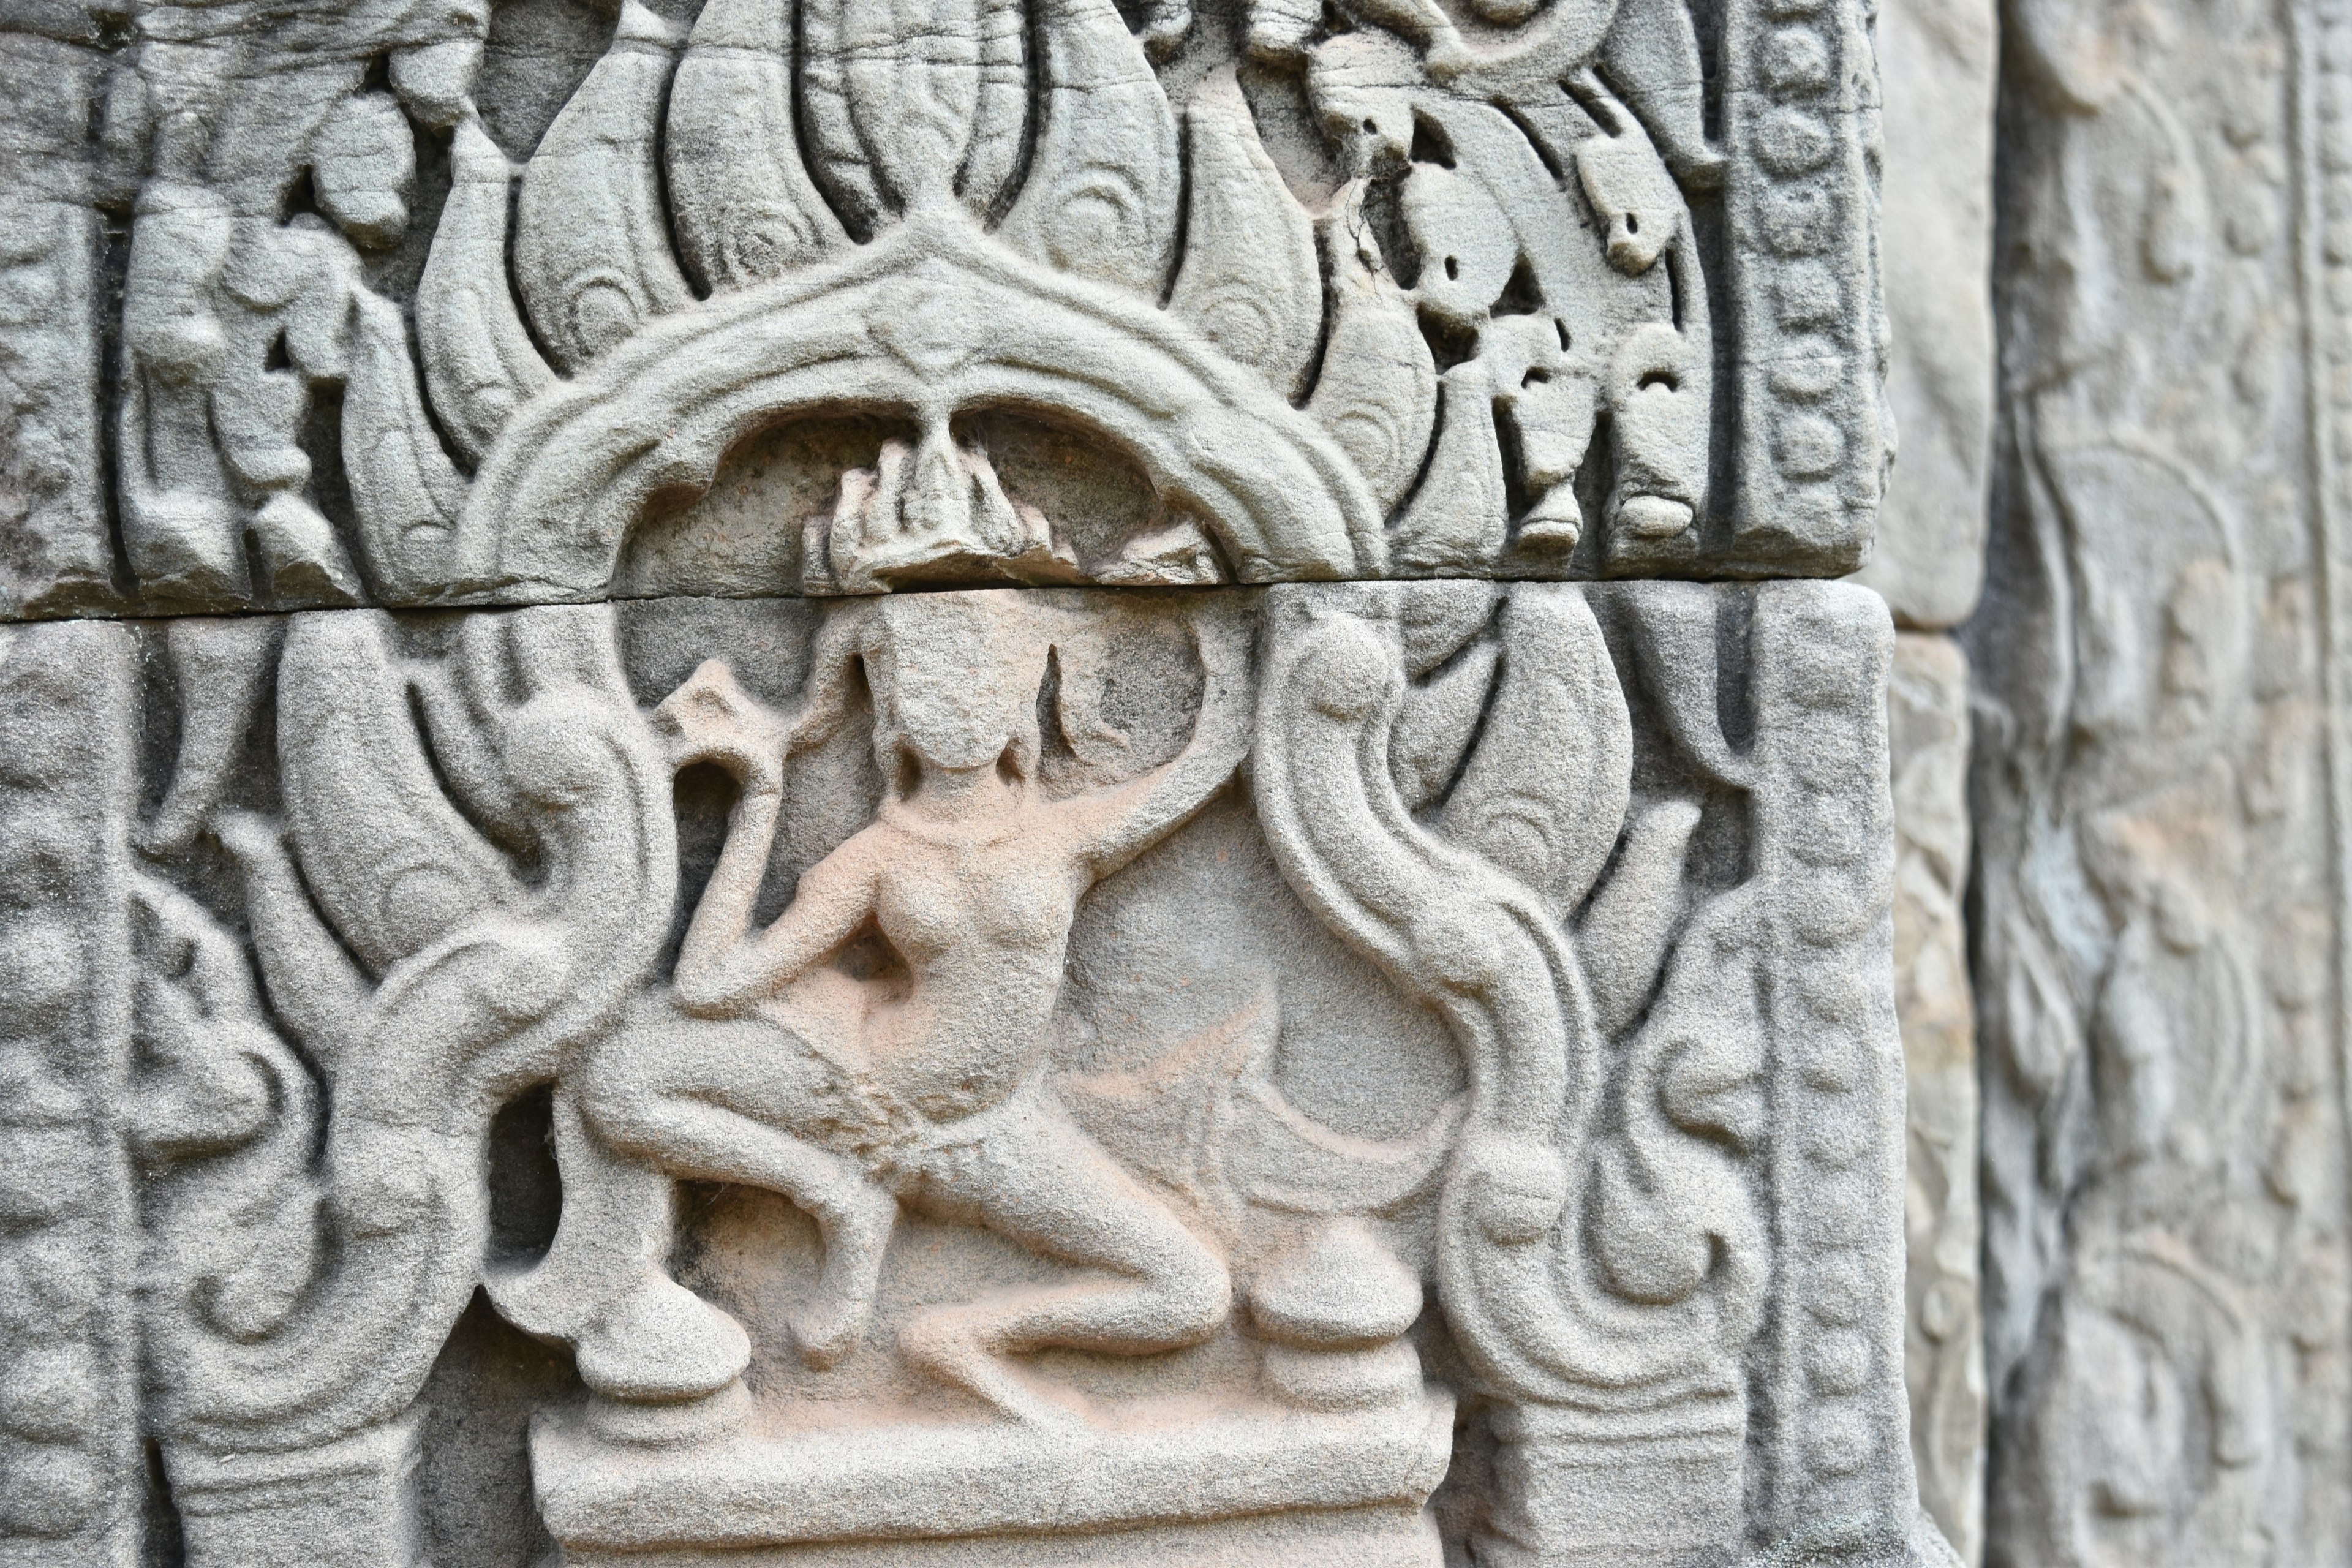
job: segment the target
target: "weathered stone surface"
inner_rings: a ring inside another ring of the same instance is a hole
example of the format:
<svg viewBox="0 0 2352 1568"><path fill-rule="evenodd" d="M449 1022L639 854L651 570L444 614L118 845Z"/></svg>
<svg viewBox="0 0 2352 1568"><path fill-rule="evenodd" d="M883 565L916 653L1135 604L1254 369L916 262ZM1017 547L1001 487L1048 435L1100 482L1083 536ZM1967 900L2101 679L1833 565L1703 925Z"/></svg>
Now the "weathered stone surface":
<svg viewBox="0 0 2352 1568"><path fill-rule="evenodd" d="M78 549L70 563L30 566L14 612L57 613L60 573L152 610L571 600L621 593L853 593L944 580L1180 585L1330 577L1833 574L1865 550L1881 485L1885 336L1874 242L1877 79L1861 5L1635 0L1556 6L1366 0L1329 14L1287 0L1154 1L1130 24L1108 0L971 0L899 15L844 0L627 1L603 19L573 3L153 4L90 46L16 40L66 59L12 163L129 181L118 384L98 407L103 313L95 234L26 222L8 258L57 306L27 338L26 397L66 421L21 463L48 510L0 517L26 552ZM111 516L92 430L113 420Z"/></svg>
<svg viewBox="0 0 2352 1568"><path fill-rule="evenodd" d="M1879 8L1875 34L1887 100L1883 241L1891 344L1887 392L1901 439L1871 560L1854 578L1885 595L1899 626L1943 627L1966 620L1982 581L1993 399L1990 264L1997 7L1990 0L1892 0ZM1981 1344L1976 1062L1961 895L1968 875L1966 661L1948 640L1909 633L1898 636L1890 699L1896 808L1896 976L1908 1073L1910 1145L1908 1374L1914 1452L1923 1502L1966 1563L1980 1560L1987 1405Z"/></svg>
<svg viewBox="0 0 2352 1568"><path fill-rule="evenodd" d="M1894 918L1897 1010L1906 1058L1909 1133L1906 1224L1909 1246L1907 1367L1913 1452L1923 1504L1964 1561L1976 1563L1981 1552L1987 1407L1979 1299L1979 1122L1975 1027L1961 902L1969 860L1967 785L1969 722L1967 661L1949 637L1906 632L1895 638L1889 689L1889 723L1896 849Z"/></svg>
<svg viewBox="0 0 2352 1568"><path fill-rule="evenodd" d="M139 720L133 649L126 634L112 626L70 624L10 629L0 659L0 1006L7 1021L0 1053L0 1560L26 1568L128 1568L142 1562L143 1491L138 1307L142 1241L127 1127L135 1056L131 991L121 983L131 960L123 826L133 804Z"/></svg>
<svg viewBox="0 0 2352 1568"><path fill-rule="evenodd" d="M1880 100L1864 0L142 0L106 9L0 6L0 1563L240 1568L1086 1564L1538 1568L1944 1563L1906 1443L1904 1181L1885 603L1837 577L1866 551L1887 445L1876 231Z"/></svg>
<svg viewBox="0 0 2352 1568"><path fill-rule="evenodd" d="M1982 583L1994 394L1992 302L1990 278L1992 247L1994 94L1998 59L1996 0L1887 0L1878 7L1874 35L1887 102L1882 207L1885 305L1891 334L1886 391L1900 441L1871 558L1857 577L1886 596L1900 626L1941 629L1960 625L1973 609Z"/></svg>
<svg viewBox="0 0 2352 1568"><path fill-rule="evenodd" d="M1848 585L1282 584L1206 594L997 589L835 602L684 600L402 616L370 611L21 628L0 666L8 779L47 814L5 889L17 1029L5 1169L76 1176L20 1186L11 1247L63 1237L37 1289L84 1280L91 1316L11 1321L9 1353L56 1341L93 1373L82 1420L11 1413L12 1466L76 1466L91 1479L81 1512L9 1520L6 1545L135 1522L143 1470L121 1397L134 1310L167 1528L192 1565L584 1563L1439 1563L1448 1542L1490 1564L1945 1560L1916 1522L1904 1398L1902 1067L1895 1036L1884 605Z"/></svg>
<svg viewBox="0 0 2352 1568"><path fill-rule="evenodd" d="M105 194L99 153L89 140L110 74L98 22L77 6L59 4L44 14L0 16L0 614L63 614L108 605L113 598L114 559L106 497L101 386L108 244L99 199Z"/></svg>
<svg viewBox="0 0 2352 1568"><path fill-rule="evenodd" d="M1855 577L1887 598L1898 626L1948 627L1967 619L1982 583L1994 385L1990 269L1998 6L1990 0L1890 0L1878 8L1875 36L1887 102L1882 235L1891 342L1887 390L1900 439L1871 559ZM1948 641L1910 634L1898 636L1890 701L1896 802L1896 974L1908 1074L1910 1147L1908 1374L1914 1452L1923 1503L1966 1563L1980 1560L1987 1405L1981 1345L1976 1061L1961 899L1969 852L1965 783L1969 716L1966 660Z"/></svg>
<svg viewBox="0 0 2352 1568"><path fill-rule="evenodd" d="M2342 290L2343 21L2322 9L2159 5L2137 9L2011 7L2003 216L2004 454L1985 606L1969 634L1980 718L1976 736L1977 984L1984 1053L1988 1352L1995 1404L1989 1560L2002 1563L2232 1564L2340 1562L2352 1549L2347 1449L2344 731L2341 500Z"/></svg>

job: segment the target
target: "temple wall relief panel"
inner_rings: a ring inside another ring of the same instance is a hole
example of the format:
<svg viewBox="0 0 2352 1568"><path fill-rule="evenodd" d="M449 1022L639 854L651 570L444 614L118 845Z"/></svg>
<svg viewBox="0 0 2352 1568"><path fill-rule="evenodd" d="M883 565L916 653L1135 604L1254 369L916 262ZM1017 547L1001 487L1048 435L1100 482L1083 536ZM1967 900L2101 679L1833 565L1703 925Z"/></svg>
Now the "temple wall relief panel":
<svg viewBox="0 0 2352 1568"><path fill-rule="evenodd" d="M1489 1563L1717 1562L1776 1543L1899 1559L1913 1522L1903 1388L1901 1069L1891 995L1885 612L1846 586L1296 584L1217 595L1017 590L397 615L362 611L25 630L8 654L9 733L33 737L64 680L114 692L77 744L113 749L119 789L68 780L12 941L49 931L37 985L110 1023L16 1047L27 1139L89 1163L71 1246L145 1285L61 1352L102 1390L138 1344L160 1468L192 1563L476 1561L444 1510L521 1510L574 1562L697 1561L723 1547L796 1563L852 1541L884 1561L1193 1560L1430 1563L1448 1537ZM24 1452L121 1479L138 1426L93 1393L89 1426ZM489 1357L541 1369L497 1384L465 1368ZM530 1485L504 1500L456 1479L504 1475Z"/></svg>
<svg viewBox="0 0 2352 1568"><path fill-rule="evenodd" d="M1852 5L1372 1L1327 16L1283 0L1119 11L1104 0L965 0L904 16L843 0L632 4L605 17L560 0L430 7L383 0L357 7L144 5L64 28L73 41L7 34L26 66L11 164L28 173L8 351L21 365L16 612L541 602L625 593L854 593L937 579L1175 584L1393 576L1581 578L1834 574L1864 555L1888 442L1874 226L1880 102L1865 17ZM957 496L940 538L877 549L932 492Z"/></svg>
<svg viewBox="0 0 2352 1568"><path fill-rule="evenodd" d="M37 224L0 241L0 509L9 621L0 631L0 1259L21 1279L0 1326L0 1563L331 1568L1559 1565L1949 1564L1915 1486L1906 1381L1905 1067L1893 954L1918 933L1897 879L1952 897L1953 846L1896 830L1894 618L1850 574L1866 555L1890 445L1876 221L1882 125L1869 16L1848 0L994 0L229 4L0 22L0 41L56 72L0 105Z"/></svg>

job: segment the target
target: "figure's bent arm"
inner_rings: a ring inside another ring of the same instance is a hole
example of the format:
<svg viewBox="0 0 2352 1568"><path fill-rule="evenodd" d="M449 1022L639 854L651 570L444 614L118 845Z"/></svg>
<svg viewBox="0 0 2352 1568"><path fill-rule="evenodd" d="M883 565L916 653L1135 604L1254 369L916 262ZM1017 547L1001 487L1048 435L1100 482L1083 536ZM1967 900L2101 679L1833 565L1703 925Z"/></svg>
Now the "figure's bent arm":
<svg viewBox="0 0 2352 1568"><path fill-rule="evenodd" d="M833 733L848 715L852 692L851 678L854 666L864 651L869 630L869 611L861 604L834 610L815 637L808 675L797 706L786 722L786 745L793 751L822 742Z"/></svg>
<svg viewBox="0 0 2352 1568"><path fill-rule="evenodd" d="M764 931L748 937L750 916L765 868L766 846L772 841L775 796L746 794L738 812L765 811L770 830L758 835L760 864L732 868L736 876L721 887L737 843L752 840L752 833L734 832L683 943L675 978L676 998L689 1012L720 1015L757 1000L798 978L856 933L875 911L877 868L866 830L849 839L803 876L792 904Z"/></svg>
<svg viewBox="0 0 2352 1568"><path fill-rule="evenodd" d="M1076 803L1079 853L1096 879L1111 874L1192 816L1234 771L1248 749L1255 720L1248 626L1238 616L1222 608L1205 611L1193 626L1203 671L1202 698L1193 733L1176 758L1126 783Z"/></svg>

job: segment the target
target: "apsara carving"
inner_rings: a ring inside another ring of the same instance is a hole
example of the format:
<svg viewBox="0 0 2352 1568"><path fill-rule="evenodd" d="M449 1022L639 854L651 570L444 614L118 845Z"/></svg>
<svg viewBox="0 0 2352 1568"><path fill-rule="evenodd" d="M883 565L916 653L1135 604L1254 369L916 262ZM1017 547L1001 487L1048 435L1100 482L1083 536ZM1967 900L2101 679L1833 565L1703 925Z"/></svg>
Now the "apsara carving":
<svg viewBox="0 0 2352 1568"><path fill-rule="evenodd" d="M1219 595L991 590L723 609L564 607L406 619L368 610L173 626L160 636L181 699L179 758L133 881L146 1161L162 1225L149 1313L164 1449L200 1563L318 1525L397 1543L420 1388L470 1294L570 1356L584 1391L536 1427L537 1505L569 1555L1054 1528L1200 1542L1311 1517L1434 1563L1424 1502L1452 1464L1456 1399L1493 1435L1511 1521L1475 1528L1495 1561L1532 1563L1643 1531L1701 1551L1738 1538L1754 1489L1885 1528L1901 1503L1844 1487L1851 1456L1801 1447L1753 1479L1750 1403L1774 1284L1769 1215L1853 1237L1897 1218L1899 1167L1854 1157L1890 1096L1847 965L1884 934L1884 898L1822 901L1785 938L1763 910L1855 857L1884 801L1805 805L1872 737L1870 601L1855 590L1303 584ZM1859 1381L1772 1383L1773 1400L1811 1400L1817 1431L1900 1432L1899 1292L1858 1310ZM525 1244L497 1215L493 1123L541 1104L562 1205ZM1838 1091L1795 1146L1776 1145L1765 1113L1798 1005ZM1820 757L1726 719L1744 704L1853 731ZM1584 1502L1574 1478L1639 1449L1675 1481ZM1395 1104L1349 1110L1332 1053L1376 1045ZM278 778L261 796L232 767L269 705ZM193 873L215 844L234 860L241 895ZM711 1185L747 1196L712 1220L682 1195ZM1749 697L1680 672L1753 666ZM711 636L782 614L788 634ZM1810 975L1800 1005L1769 974Z"/></svg>

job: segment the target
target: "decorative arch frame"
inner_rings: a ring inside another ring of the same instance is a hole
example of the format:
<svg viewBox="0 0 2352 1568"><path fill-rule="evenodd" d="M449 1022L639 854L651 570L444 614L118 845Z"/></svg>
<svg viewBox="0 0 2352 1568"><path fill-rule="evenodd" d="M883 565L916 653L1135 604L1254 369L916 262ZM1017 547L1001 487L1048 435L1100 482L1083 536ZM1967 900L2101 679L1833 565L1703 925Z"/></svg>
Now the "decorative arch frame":
<svg viewBox="0 0 2352 1568"><path fill-rule="evenodd" d="M1139 462L1162 497L1197 510L1244 583L1376 575L1386 564L1382 511L1343 451L1320 425L1171 314L1103 286L1046 270L968 227L909 224L879 243L822 270L710 298L691 310L655 320L578 379L552 384L517 412L483 463L447 542L450 581L464 594L495 593L501 600L562 600L600 592L611 579L628 531L656 491L708 488L730 447L782 416L827 407L899 411L940 419L964 409L1010 405L1064 415L1110 438Z"/></svg>

